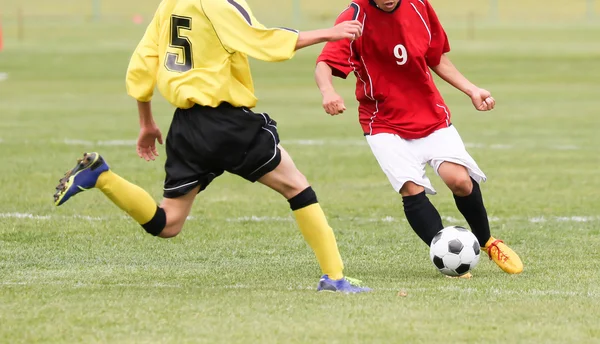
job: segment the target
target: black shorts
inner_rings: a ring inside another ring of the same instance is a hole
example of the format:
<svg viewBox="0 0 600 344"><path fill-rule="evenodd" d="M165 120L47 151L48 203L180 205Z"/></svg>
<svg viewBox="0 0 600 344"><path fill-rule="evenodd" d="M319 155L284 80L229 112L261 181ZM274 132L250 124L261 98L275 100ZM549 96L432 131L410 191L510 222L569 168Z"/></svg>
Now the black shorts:
<svg viewBox="0 0 600 344"><path fill-rule="evenodd" d="M251 182L255 182L278 166L281 160L281 153L278 147L279 138L275 121L266 114L257 114L246 108L234 107L226 102L215 108L196 105L189 109L176 109L166 141L166 152L167 158L165 166L166 176L164 186L164 198L175 198L185 195L198 186L203 190L217 177L226 171L239 176Z"/></svg>

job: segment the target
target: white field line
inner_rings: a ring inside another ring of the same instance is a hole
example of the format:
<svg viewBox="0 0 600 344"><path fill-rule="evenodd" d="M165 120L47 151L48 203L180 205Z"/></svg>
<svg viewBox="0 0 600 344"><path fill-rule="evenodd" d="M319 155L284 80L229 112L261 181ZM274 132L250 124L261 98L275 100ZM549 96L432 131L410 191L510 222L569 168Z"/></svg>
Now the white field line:
<svg viewBox="0 0 600 344"><path fill-rule="evenodd" d="M406 291L409 298L412 294L427 293L446 293L475 295L479 294L488 295L509 295L532 296L558 296L575 297L598 298L600 293L593 291L570 291L550 289L511 290L493 287L480 289L467 287L451 286L445 286L426 288L401 288L374 288L374 293L381 292L391 292ZM109 284L72 282L66 281L56 281L48 282L38 281L32 282L22 281L16 282L0 282L0 286L12 287L17 286L36 286L47 285L60 286L70 288L84 288L113 287L136 288L156 288L179 289L205 289L219 290L223 289L242 290L272 290L272 288L242 284L237 284L217 286L213 285L208 286L161 283L119 283ZM315 286L289 286L284 289L290 291L297 290L316 290ZM457 281L448 279L448 284Z"/></svg>
<svg viewBox="0 0 600 344"><path fill-rule="evenodd" d="M5 218L22 219L26 219L45 220L50 220L52 216L48 215L36 215L25 213L0 213L0 218Z"/></svg>
<svg viewBox="0 0 600 344"><path fill-rule="evenodd" d="M66 139L62 141L65 145L88 146L136 146L136 140L116 140L98 141L94 141L74 139Z"/></svg>
<svg viewBox="0 0 600 344"><path fill-rule="evenodd" d="M15 212L17 213L0 213L0 218L21 219L41 220L62 219L77 219L91 221L102 221L108 218L97 217L93 217L80 215L61 216L53 215L37 215L26 213L21 213Z"/></svg>
<svg viewBox="0 0 600 344"><path fill-rule="evenodd" d="M274 217L254 216L243 216L245 217L231 218L227 218L226 221L229 222L290 222L294 220L290 217Z"/></svg>
<svg viewBox="0 0 600 344"><path fill-rule="evenodd" d="M105 221L118 218L126 219L127 217L123 215L119 216L95 217L82 215L40 215L28 213L12 212L14 213L0 213L0 219L35 220L46 221L56 219L68 220L73 219L84 220L94 222L101 221ZM600 216L555 216L549 217L539 216L526 218L522 217L511 217L505 218L493 217L489 217L489 222L500 222L521 221L525 220L531 223L581 223L596 222L600 221ZM258 216L254 215L232 218L224 218L226 222L238 223L247 222L265 223L270 222L294 222L293 217L280 217ZM406 222L405 218L398 218L390 216L380 218L360 217L337 217L332 219L344 221L356 222L379 223L395 223ZM461 223L465 221L457 218L446 216L442 219L448 223ZM202 218L190 216L187 220L194 221L201 221Z"/></svg>
<svg viewBox="0 0 600 344"><path fill-rule="evenodd" d="M470 143L466 142L465 146L470 149L499 150L524 149L540 149L554 151L581 150L581 146L573 145L554 144L548 145L519 145L500 143L489 144L477 143ZM290 140L282 140L282 145L297 146L336 146L340 147L361 146L368 146L366 140L354 139L294 139ZM100 147L105 146L126 146L131 147L136 145L136 140L132 139L104 140L95 140L75 139L65 138L64 140L54 141L49 141L54 144L62 144L70 146L87 146L92 147L96 146ZM0 143L9 143L18 144L26 142L29 143L31 141L15 140L8 141L0 139ZM39 140L34 142L47 143L48 141Z"/></svg>

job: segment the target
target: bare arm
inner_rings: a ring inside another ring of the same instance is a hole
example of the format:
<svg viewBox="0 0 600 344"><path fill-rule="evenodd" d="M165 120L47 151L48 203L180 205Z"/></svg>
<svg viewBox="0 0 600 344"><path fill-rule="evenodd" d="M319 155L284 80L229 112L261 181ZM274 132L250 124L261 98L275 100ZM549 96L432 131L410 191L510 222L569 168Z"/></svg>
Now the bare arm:
<svg viewBox="0 0 600 344"><path fill-rule="evenodd" d="M137 152L139 157L148 161L155 160L155 157L159 155L156 148L156 140L159 144L163 144L162 135L153 118L151 106L151 101L145 102L137 101L138 111L139 115L140 131L137 143Z"/></svg>
<svg viewBox="0 0 600 344"><path fill-rule="evenodd" d="M445 81L471 98L472 101L477 110L484 111L492 110L495 105L495 101L490 92L484 89L482 89L470 82L453 64L445 54L441 56L440 64L431 68L437 75Z"/></svg>
<svg viewBox="0 0 600 344"><path fill-rule="evenodd" d="M473 91L473 90L477 88L474 84L470 82L467 78L463 76L453 64L445 54L441 56L440 64L431 68L435 73L448 83L464 93L470 97Z"/></svg>
<svg viewBox="0 0 600 344"><path fill-rule="evenodd" d="M332 70L328 64L324 62L318 62L315 72L315 79L318 87L323 97L323 107L327 113L333 116L343 113L346 109L343 99L336 91L333 85Z"/></svg>
<svg viewBox="0 0 600 344"><path fill-rule="evenodd" d="M320 29L322 30L317 30L301 32L299 33L297 42L294 50L299 50L306 47L328 41L331 34L331 29Z"/></svg>
<svg viewBox="0 0 600 344"><path fill-rule="evenodd" d="M333 84L333 75L331 67L324 62L319 62L316 67L315 74L315 80L320 91L323 96L326 93L331 91L335 92Z"/></svg>
<svg viewBox="0 0 600 344"><path fill-rule="evenodd" d="M299 34L295 49L298 50L313 45L329 41L335 41L345 39L355 39L361 36L362 32L362 24L358 21L349 21L338 24L332 28L301 32Z"/></svg>
<svg viewBox="0 0 600 344"><path fill-rule="evenodd" d="M203 10L213 25L216 33L223 44L230 51L238 51L260 60L272 62L288 60L293 57L296 50L312 45L328 41L356 37L360 36L362 29L361 23L357 21L348 21L330 29L310 31L299 33L295 30L280 28L269 29L260 23L254 16L246 3L237 3L233 1L205 1L201 2Z"/></svg>
<svg viewBox="0 0 600 344"><path fill-rule="evenodd" d="M143 127L155 125L154 119L153 118L151 106L151 102L145 102L137 101L137 105L138 109L139 117L140 128L144 128Z"/></svg>

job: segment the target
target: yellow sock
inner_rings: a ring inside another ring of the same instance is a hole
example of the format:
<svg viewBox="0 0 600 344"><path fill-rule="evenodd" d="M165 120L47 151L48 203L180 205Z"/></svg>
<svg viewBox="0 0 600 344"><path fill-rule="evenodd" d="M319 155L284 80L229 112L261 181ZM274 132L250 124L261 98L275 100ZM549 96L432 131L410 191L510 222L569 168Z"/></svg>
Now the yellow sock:
<svg viewBox="0 0 600 344"><path fill-rule="evenodd" d="M157 205L153 198L144 190L138 186L131 183L109 170L101 174L98 179L95 187L101 190L109 199L133 218L141 225L148 223L154 216L157 210Z"/></svg>
<svg viewBox="0 0 600 344"><path fill-rule="evenodd" d="M327 274L332 279L337 280L343 278L343 264L332 228L330 227L322 210L319 204L316 203L295 211L294 214L299 227L306 241L312 248L321 267L323 274Z"/></svg>

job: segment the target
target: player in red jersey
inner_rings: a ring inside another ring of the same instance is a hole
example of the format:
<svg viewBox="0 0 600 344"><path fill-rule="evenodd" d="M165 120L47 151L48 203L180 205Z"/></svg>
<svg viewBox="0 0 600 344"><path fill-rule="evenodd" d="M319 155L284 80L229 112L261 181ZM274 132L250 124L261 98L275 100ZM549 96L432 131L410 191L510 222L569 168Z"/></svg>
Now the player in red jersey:
<svg viewBox="0 0 600 344"><path fill-rule="evenodd" d="M494 108L495 100L487 90L477 87L462 75L445 55L450 49L446 34L434 10L428 0L355 0L338 16L337 23L355 19L363 23L363 34L359 39L327 43L318 59L315 76L323 98L323 106L326 112L334 117L346 111L345 103L332 86L332 76L346 78L352 71L357 78L356 97L359 103L359 121L374 155L396 191L402 195L405 215L412 228L428 246L443 225L441 217L426 195L436 193L425 173L426 163L431 166L454 194L456 205L465 218L482 247L501 269L510 274L522 273L523 265L518 255L500 240L491 236L487 214L479 185L487 178L466 150L461 138L451 121L451 114L432 78L430 69L451 85L468 95L477 110L488 111Z"/></svg>

